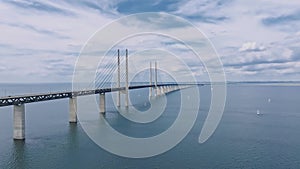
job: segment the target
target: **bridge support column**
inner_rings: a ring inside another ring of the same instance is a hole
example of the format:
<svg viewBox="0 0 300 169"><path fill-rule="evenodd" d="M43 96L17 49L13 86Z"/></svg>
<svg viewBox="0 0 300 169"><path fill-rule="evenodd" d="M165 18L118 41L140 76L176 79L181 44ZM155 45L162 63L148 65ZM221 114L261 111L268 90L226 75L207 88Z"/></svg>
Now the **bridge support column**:
<svg viewBox="0 0 300 169"><path fill-rule="evenodd" d="M19 104L21 105L14 105L13 108L14 114L13 112L14 120L13 138L16 140L24 140L25 138L25 108L24 104Z"/></svg>
<svg viewBox="0 0 300 169"><path fill-rule="evenodd" d="M155 65L154 72L155 70L154 74L155 72L154 77L155 93L155 96L158 96L159 94L159 87L157 85L157 63L155 60Z"/></svg>
<svg viewBox="0 0 300 169"><path fill-rule="evenodd" d="M161 87L160 85L159 90L159 95L163 95L162 85Z"/></svg>
<svg viewBox="0 0 300 169"><path fill-rule="evenodd" d="M69 122L72 123L77 123L77 97L73 97L69 98Z"/></svg>
<svg viewBox="0 0 300 169"><path fill-rule="evenodd" d="M159 96L160 94L160 87L156 87L156 96Z"/></svg>
<svg viewBox="0 0 300 169"><path fill-rule="evenodd" d="M151 86L149 89L149 98L152 98L153 95L152 92L153 94L152 90L153 90Z"/></svg>
<svg viewBox="0 0 300 169"><path fill-rule="evenodd" d="M128 107L129 105L129 77L128 72L129 74L128 67L128 51L126 48L126 60L125 65L126 63L125 77L126 75L125 79L126 77L125 92L125 107Z"/></svg>
<svg viewBox="0 0 300 169"><path fill-rule="evenodd" d="M121 92L119 91L117 91L117 107L120 107L121 105Z"/></svg>
<svg viewBox="0 0 300 169"><path fill-rule="evenodd" d="M118 73L117 71L118 74L117 79L117 87L120 88L120 52L118 48L118 52L117 65L118 65L117 69ZM119 91L117 91L117 107L120 107L121 103L121 92Z"/></svg>
<svg viewBox="0 0 300 169"><path fill-rule="evenodd" d="M105 93L100 93L99 97L100 95L99 99L100 103L99 107L100 105L100 113L104 114L106 110L105 105Z"/></svg>
<svg viewBox="0 0 300 169"><path fill-rule="evenodd" d="M151 87L152 85L152 63L150 62L149 76L149 80L150 82L149 81L150 86L149 91L149 97L150 99L153 95L152 96L153 92L153 88Z"/></svg>
<svg viewBox="0 0 300 169"><path fill-rule="evenodd" d="M165 91L164 86L161 86L161 95L164 95L165 93Z"/></svg>

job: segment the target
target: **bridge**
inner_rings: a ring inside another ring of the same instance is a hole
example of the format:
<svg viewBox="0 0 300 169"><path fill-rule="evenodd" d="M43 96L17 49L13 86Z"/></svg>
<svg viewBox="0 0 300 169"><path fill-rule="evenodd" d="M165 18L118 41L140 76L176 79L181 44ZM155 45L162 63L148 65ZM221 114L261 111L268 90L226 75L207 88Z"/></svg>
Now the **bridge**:
<svg viewBox="0 0 300 169"><path fill-rule="evenodd" d="M153 98L168 94L168 93L185 88L195 85L202 85L200 84L187 84L167 83L163 84L163 83L158 84L157 79L157 62L154 63L154 69L150 61L149 74L149 85L135 85L129 86L128 75L128 51L126 48L125 63L125 86L121 86L121 78L120 55L120 50L117 51L117 87L107 87L99 86L94 89L85 90L85 89L75 91L43 93L11 96L5 96L0 98L0 107L7 106L13 106L13 138L16 140L25 140L25 104L36 102L46 101L60 99L69 98L69 123L77 123L77 97L82 96L99 94L99 109L101 114L104 114L106 110L105 107L106 104L105 99L105 94L111 92L117 92L117 106L120 107L121 105L121 94L125 94L124 102L124 106L127 107L129 106L129 90L139 89L144 88L149 88L149 98Z"/></svg>

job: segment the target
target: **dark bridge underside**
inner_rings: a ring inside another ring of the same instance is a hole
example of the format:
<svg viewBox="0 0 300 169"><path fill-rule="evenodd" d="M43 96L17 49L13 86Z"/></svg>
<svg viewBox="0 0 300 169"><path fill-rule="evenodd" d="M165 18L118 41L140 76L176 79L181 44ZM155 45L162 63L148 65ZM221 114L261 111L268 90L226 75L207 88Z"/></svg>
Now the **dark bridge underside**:
<svg viewBox="0 0 300 169"><path fill-rule="evenodd" d="M34 94L15 96L11 96L5 97L0 98L0 107L12 105L17 105L27 103L37 102L51 100L67 98L70 98L78 96L89 95L103 93L126 90L125 89L125 87L120 87L122 88L109 88L90 90L66 92L48 93ZM138 85L136 86L129 86L129 89L138 89L142 88L155 87L155 85ZM178 86L178 84L159 84L158 87L163 86ZM181 84L179 85L183 85L185 84Z"/></svg>

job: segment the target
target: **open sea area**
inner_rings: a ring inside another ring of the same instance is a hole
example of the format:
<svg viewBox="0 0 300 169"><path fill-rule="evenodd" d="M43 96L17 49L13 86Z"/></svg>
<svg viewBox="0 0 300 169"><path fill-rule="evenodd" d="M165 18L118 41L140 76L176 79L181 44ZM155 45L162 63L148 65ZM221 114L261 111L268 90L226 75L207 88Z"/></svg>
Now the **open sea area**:
<svg viewBox="0 0 300 169"><path fill-rule="evenodd" d="M243 168L248 169L252 168L261 169L270 168L295 169L300 168L300 85L292 83L281 83L275 84L265 83L235 83L227 85L227 95L226 104L222 119L213 135L203 145L197 141L210 106L211 85L198 86L200 93L200 107L197 119L193 127L186 137L176 146L167 152L153 157L136 159L117 156L106 151L93 142L84 131L80 123L74 124L68 122L69 99L63 99L26 104L26 141L13 140L13 106L0 107L0 168L6 169L13 168L40 168L44 169L61 168L85 169L94 168L126 168L130 169L151 168L193 169L210 168ZM106 119L113 128L122 133L135 137L147 137L156 135L168 129L172 124L178 115L180 90L167 94L167 107L161 116L151 123L141 124L130 121L120 115L113 104L111 94L107 94L106 109ZM0 84L0 96L16 95L30 93L37 93L63 91L71 90L71 84ZM146 109L149 105L148 94L149 88L130 90L130 98L133 106L140 110Z"/></svg>
<svg viewBox="0 0 300 169"><path fill-rule="evenodd" d="M234 0L94 0L0 0L0 153L0 169L300 169L300 0L285 1L267 0L240 1Z"/></svg>

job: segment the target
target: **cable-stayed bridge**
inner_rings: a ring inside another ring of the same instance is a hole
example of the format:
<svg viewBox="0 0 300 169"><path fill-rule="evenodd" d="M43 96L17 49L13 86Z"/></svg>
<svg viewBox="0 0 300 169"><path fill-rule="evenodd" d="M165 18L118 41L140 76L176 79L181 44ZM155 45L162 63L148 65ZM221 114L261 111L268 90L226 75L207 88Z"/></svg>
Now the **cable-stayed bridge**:
<svg viewBox="0 0 300 169"><path fill-rule="evenodd" d="M117 92L117 107L123 106L120 98L124 98L123 102L125 107L129 107L129 90L145 88L149 88L149 98L153 98L168 94L168 93L192 86L202 84L181 83L179 84L174 82L166 83L158 82L158 68L156 60L154 63L150 62L149 67L149 84L130 85L129 80L128 74L129 70L128 55L128 51L126 48L125 57L120 57L120 50L117 50L116 54L117 61L111 60L106 63L105 68L101 70L96 77L94 83L89 84L89 89L85 89L75 90L73 86L73 91L62 92L36 93L23 95L9 96L5 96L0 98L0 107L7 106L13 106L13 116L14 120L13 137L14 139L21 140L25 139L25 105L29 103L68 98L69 100L69 123L77 123L77 97L88 95L92 95L99 94L99 107L100 113L104 114L106 110L105 107L106 104L105 99L105 94L111 92ZM112 83L113 77L113 72L117 72L117 76L116 83ZM125 71L121 72L121 62L125 62ZM121 97L122 94L126 97ZM110 86L106 84L110 84Z"/></svg>

